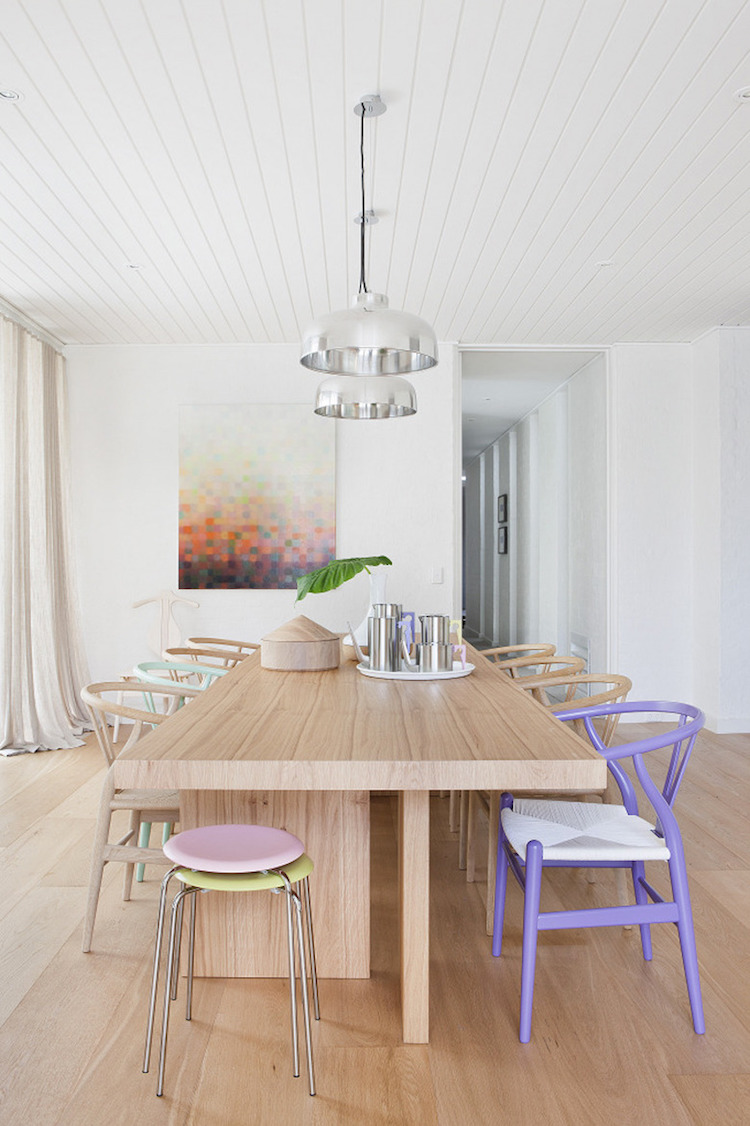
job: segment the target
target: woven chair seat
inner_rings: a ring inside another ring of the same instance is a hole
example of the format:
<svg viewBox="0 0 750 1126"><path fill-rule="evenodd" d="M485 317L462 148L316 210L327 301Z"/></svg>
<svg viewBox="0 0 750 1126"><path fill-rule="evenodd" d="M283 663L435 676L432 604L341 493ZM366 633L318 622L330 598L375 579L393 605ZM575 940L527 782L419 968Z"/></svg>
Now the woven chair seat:
<svg viewBox="0 0 750 1126"><path fill-rule="evenodd" d="M513 808L503 809L501 814L503 829L514 850L525 859L528 841L537 840L543 845L545 861L560 860L568 861L667 860L671 854L663 840L656 835L653 825L641 817L629 815L623 805L529 799L515 799Z"/></svg>

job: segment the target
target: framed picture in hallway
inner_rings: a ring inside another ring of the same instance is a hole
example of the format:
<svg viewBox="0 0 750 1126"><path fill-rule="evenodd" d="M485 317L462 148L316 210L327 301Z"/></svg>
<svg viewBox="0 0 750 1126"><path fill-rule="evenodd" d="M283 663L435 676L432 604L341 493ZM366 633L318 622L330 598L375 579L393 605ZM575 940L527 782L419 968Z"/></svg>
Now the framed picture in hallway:
<svg viewBox="0 0 750 1126"><path fill-rule="evenodd" d="M498 554L507 554L508 548L508 530L507 526L498 527Z"/></svg>
<svg viewBox="0 0 750 1126"><path fill-rule="evenodd" d="M497 519L499 524L507 523L508 517L508 499L507 494L503 494L498 497L498 514Z"/></svg>

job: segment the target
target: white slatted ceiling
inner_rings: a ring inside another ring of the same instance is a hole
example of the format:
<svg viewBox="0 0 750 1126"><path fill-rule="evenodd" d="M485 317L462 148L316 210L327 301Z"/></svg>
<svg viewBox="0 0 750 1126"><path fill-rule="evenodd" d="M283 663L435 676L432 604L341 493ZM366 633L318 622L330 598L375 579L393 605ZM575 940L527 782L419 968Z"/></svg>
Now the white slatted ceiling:
<svg viewBox="0 0 750 1126"><path fill-rule="evenodd" d="M382 93L389 113L365 124L368 200L381 220L367 231L369 286L433 322L439 337L468 343L605 344L616 340L691 340L716 323L747 323L750 316L750 225L746 203L750 109L732 96L750 81L750 3L742 0L250 0L4 0L0 34L0 87L23 91L20 105L0 104L0 296L63 342L172 343L295 341L312 315L347 305L358 284L359 120L351 110L361 94Z"/></svg>

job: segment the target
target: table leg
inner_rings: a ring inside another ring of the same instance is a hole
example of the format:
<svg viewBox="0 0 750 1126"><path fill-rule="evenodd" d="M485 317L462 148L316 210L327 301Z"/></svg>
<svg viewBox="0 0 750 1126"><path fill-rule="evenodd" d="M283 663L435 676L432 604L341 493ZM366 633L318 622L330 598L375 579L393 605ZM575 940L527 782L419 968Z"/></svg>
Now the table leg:
<svg viewBox="0 0 750 1126"><path fill-rule="evenodd" d="M459 807L459 841L458 864L459 870L466 870L467 866L467 848L468 836L470 831L469 818L469 801L470 791L464 789L461 793Z"/></svg>
<svg viewBox="0 0 750 1126"><path fill-rule="evenodd" d="M186 828L211 824L242 823L268 825L287 829L302 838L316 868L310 878L318 973L321 978L369 978L370 969L370 850L369 791L183 791L181 795L181 827ZM288 973L285 914L277 896L250 892L199 897L195 975L199 976L228 977L285 977Z"/></svg>
<svg viewBox="0 0 750 1126"><path fill-rule="evenodd" d="M399 796L399 866L401 941L401 987L403 1040L407 1043L428 1043L429 1037L429 791L402 791Z"/></svg>

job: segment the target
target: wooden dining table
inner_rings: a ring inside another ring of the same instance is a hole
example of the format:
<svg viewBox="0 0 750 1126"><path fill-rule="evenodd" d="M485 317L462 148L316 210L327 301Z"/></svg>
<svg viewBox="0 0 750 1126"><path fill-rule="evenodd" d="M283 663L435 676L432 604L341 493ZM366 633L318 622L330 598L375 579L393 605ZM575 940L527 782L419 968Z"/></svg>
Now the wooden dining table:
<svg viewBox="0 0 750 1126"><path fill-rule="evenodd" d="M405 1042L424 1043L429 1040L429 834L431 790L604 791L607 765L593 749L469 645L471 674L453 679L380 679L362 675L353 660L343 660L339 669L320 671L277 671L263 668L256 652L116 759L114 770L117 787L178 789L181 793L181 826L244 821L277 825L298 834L316 864L311 882L320 977L365 977L369 975L370 923L369 797L373 790L398 794L402 1034ZM282 976L284 972L284 919L269 897L254 896L251 911L234 896L203 896L199 916L199 950L195 972L209 976Z"/></svg>

